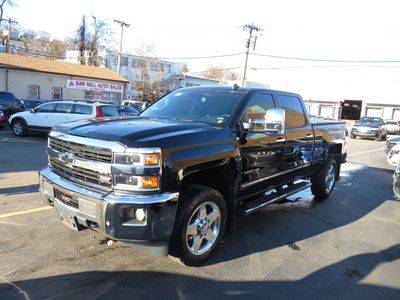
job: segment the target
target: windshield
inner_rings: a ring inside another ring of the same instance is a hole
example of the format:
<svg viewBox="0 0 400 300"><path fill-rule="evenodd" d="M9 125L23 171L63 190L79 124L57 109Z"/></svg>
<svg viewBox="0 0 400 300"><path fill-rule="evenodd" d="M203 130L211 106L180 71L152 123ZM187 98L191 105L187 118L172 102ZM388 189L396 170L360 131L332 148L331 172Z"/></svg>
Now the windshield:
<svg viewBox="0 0 400 300"><path fill-rule="evenodd" d="M187 89L177 90L165 96L159 100L142 113L141 116L148 117L156 117L178 119L199 122L203 122L222 125L226 125L230 120L236 107L245 94L230 90L216 90L196 89Z"/></svg>
<svg viewBox="0 0 400 300"><path fill-rule="evenodd" d="M363 117L356 123L359 125L375 127L380 127L382 124L382 120L378 118L367 117Z"/></svg>

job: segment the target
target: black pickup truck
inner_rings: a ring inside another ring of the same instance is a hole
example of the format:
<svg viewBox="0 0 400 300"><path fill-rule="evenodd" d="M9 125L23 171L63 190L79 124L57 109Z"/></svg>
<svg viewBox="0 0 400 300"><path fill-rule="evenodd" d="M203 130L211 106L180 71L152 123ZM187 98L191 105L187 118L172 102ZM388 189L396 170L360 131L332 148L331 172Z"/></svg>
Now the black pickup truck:
<svg viewBox="0 0 400 300"><path fill-rule="evenodd" d="M138 116L129 119L85 120L64 124L53 129L50 134L47 148L49 164L40 174L40 191L45 202L56 207L63 223L75 230L89 227L115 239L151 249L160 254L169 253L178 257L187 265L197 265L212 255L226 230L233 232L238 215L248 215L263 207L280 201L310 186L317 200L323 200L333 191L346 151L347 131L344 123L331 121L311 122L301 97L296 94L272 90L240 88L236 87L198 87L175 90L157 101Z"/></svg>

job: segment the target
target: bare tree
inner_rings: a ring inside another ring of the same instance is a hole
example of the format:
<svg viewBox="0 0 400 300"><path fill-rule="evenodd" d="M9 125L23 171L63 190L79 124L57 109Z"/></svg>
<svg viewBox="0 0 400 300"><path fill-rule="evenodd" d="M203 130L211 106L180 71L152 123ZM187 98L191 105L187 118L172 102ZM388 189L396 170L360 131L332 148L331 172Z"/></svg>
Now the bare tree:
<svg viewBox="0 0 400 300"><path fill-rule="evenodd" d="M154 45L143 45L136 50L136 59L135 63L136 73L136 82L132 83L132 88L137 91L141 100L150 102L158 98L167 92L168 92L169 88L164 79L164 71L162 68L162 64L158 62L154 57Z"/></svg>
<svg viewBox="0 0 400 300"><path fill-rule="evenodd" d="M101 20L94 16L92 16L92 22L89 24L87 24L85 15L84 17L83 15L81 24L78 28L77 33L77 44L79 52L79 63L96 66L104 65L104 58L99 54L101 50L105 49L105 45L111 43L112 34L107 21Z"/></svg>
<svg viewBox="0 0 400 300"><path fill-rule="evenodd" d="M227 70L220 67L213 66L209 66L206 71L203 72L202 75L207 78L218 80L220 81L225 80L238 80L239 77L238 74L231 70Z"/></svg>
<svg viewBox="0 0 400 300"><path fill-rule="evenodd" d="M239 76L238 73L235 72L231 70L227 70L225 73L225 80L239 80Z"/></svg>
<svg viewBox="0 0 400 300"><path fill-rule="evenodd" d="M84 15L82 18L82 21L77 31L78 38L77 42L79 53L79 62L81 65L85 65L86 63L86 52L85 54L86 46L86 18Z"/></svg>
<svg viewBox="0 0 400 300"><path fill-rule="evenodd" d="M1 26L1 25L4 13L4 10L6 6L11 6L11 7L15 5L14 1L12 0L0 0L0 28Z"/></svg>
<svg viewBox="0 0 400 300"><path fill-rule="evenodd" d="M203 72L202 75L207 78L218 80L222 80L224 77L224 72L221 67L209 66L206 71Z"/></svg>

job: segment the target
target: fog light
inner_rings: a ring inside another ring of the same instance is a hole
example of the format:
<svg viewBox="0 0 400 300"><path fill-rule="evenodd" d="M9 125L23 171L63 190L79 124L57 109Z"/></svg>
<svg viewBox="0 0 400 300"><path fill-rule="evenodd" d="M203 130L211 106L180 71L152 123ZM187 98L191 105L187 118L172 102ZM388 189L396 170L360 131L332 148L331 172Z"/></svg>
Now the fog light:
<svg viewBox="0 0 400 300"><path fill-rule="evenodd" d="M144 209L136 209L135 213L135 217L139 222L143 222L145 220L146 216L146 210Z"/></svg>

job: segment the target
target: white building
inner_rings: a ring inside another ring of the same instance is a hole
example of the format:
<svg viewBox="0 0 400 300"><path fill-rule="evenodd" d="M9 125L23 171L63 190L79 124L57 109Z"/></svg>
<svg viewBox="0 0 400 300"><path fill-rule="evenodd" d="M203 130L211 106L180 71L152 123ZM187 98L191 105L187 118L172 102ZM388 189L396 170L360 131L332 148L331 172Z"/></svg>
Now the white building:
<svg viewBox="0 0 400 300"><path fill-rule="evenodd" d="M182 64L161 60L124 53L121 56L121 65L120 74L126 78L129 82L127 86L126 95L127 98L132 98L137 96L138 94L134 87L135 83L144 81L153 83L157 81L166 82L170 82L173 77L182 73ZM112 70L117 73L118 69L118 52L106 50L99 55L103 58L104 66L105 67ZM79 63L79 50L66 51L66 61L73 63ZM87 52L85 57L88 57Z"/></svg>
<svg viewBox="0 0 400 300"><path fill-rule="evenodd" d="M386 103L383 101L375 100L377 101L367 101L361 99L362 104L361 107L360 116L377 117L384 118L382 119L387 120L392 119L400 121L400 103L396 104ZM315 100L305 100L306 105L310 114L314 116L320 116L328 118L336 119L340 119L342 110L341 101ZM344 101L345 99L341 100Z"/></svg>
<svg viewBox="0 0 400 300"><path fill-rule="evenodd" d="M0 91L7 91L12 93L19 99L64 100L99 100L119 103L123 96L127 80L111 70L105 68L88 66L25 56L0 53Z"/></svg>
<svg viewBox="0 0 400 300"><path fill-rule="evenodd" d="M224 85L224 83L218 80L193 75L189 74L185 74L177 76L176 76L172 79L171 88L171 89L175 89L185 87L201 86L220 85Z"/></svg>

